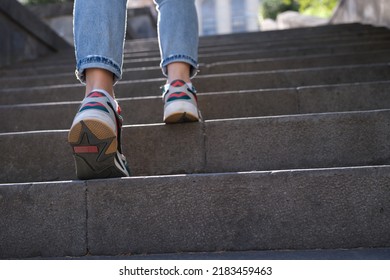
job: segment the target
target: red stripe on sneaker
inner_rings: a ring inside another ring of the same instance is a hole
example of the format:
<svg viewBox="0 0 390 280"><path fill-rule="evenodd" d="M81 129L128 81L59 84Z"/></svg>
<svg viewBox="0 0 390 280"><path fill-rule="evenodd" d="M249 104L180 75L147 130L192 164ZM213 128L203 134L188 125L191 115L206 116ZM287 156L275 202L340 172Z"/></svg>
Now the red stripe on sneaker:
<svg viewBox="0 0 390 280"><path fill-rule="evenodd" d="M97 92L92 92L86 97L106 97L103 93Z"/></svg>
<svg viewBox="0 0 390 280"><path fill-rule="evenodd" d="M78 154L83 153L98 153L98 147L96 146L78 146L73 148L74 152Z"/></svg>
<svg viewBox="0 0 390 280"><path fill-rule="evenodd" d="M173 81L170 85L174 87L180 87L185 85L185 82L181 80L177 80Z"/></svg>
<svg viewBox="0 0 390 280"><path fill-rule="evenodd" d="M169 95L169 98L176 97L181 97L186 96L188 95L184 92L175 92L177 93L173 93Z"/></svg>
<svg viewBox="0 0 390 280"><path fill-rule="evenodd" d="M84 107L88 106L89 107L100 107L98 106L103 107L105 106L101 103L97 102L88 102L90 103L86 103L84 106Z"/></svg>

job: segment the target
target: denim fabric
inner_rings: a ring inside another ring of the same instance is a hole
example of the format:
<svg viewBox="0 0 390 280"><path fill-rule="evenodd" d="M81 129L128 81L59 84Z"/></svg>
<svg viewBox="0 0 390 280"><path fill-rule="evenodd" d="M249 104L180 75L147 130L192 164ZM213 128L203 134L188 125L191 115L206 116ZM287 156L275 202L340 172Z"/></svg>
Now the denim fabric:
<svg viewBox="0 0 390 280"><path fill-rule="evenodd" d="M127 0L76 0L74 7L74 34L76 58L76 74L79 80L83 83L85 82L84 70L90 68L101 68L113 72L116 81L121 79L122 75L123 53L124 42L126 27L126 4ZM167 75L167 64L174 62L185 62L191 65L191 76L195 76L198 65L198 22L194 0L154 0L157 6L158 14L158 27L159 43L161 55L161 66L164 75Z"/></svg>
<svg viewBox="0 0 390 280"><path fill-rule="evenodd" d="M160 50L162 59L161 65L164 75L167 75L166 67L169 63L176 62L185 62L191 65L191 76L195 76L198 65L198 19L195 4L195 0L153 0L157 5L157 10L159 11L158 24L158 30Z"/></svg>

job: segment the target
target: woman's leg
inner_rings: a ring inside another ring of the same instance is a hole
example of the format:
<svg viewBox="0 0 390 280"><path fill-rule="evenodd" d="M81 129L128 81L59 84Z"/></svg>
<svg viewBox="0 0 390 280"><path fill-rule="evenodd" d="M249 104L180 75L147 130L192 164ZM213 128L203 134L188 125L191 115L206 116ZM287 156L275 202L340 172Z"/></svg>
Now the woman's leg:
<svg viewBox="0 0 390 280"><path fill-rule="evenodd" d="M86 85L85 90L86 95L74 119L68 135L68 141L72 147L76 165L76 172L79 179L89 179L115 177L130 176L126 160L121 151L121 131L122 121L119 106L114 97L113 84L121 78L122 71L123 51L126 22L126 0L76 0L74 8L74 33L77 65L76 74L79 80Z"/></svg>
<svg viewBox="0 0 390 280"><path fill-rule="evenodd" d="M161 65L163 72L168 78L170 83L171 79L181 78L175 75L180 75L185 71L190 70L188 75L191 77L195 76L198 66L198 19L194 0L155 0L159 14L158 17L158 32L160 49L162 60ZM176 70L174 74L169 72Z"/></svg>
<svg viewBox="0 0 390 280"><path fill-rule="evenodd" d="M195 88L192 85L191 80L196 74L198 66L198 19L194 0L155 0L159 14L158 21L158 32L160 49L162 61L161 66L163 73L168 79L167 83L164 88L164 115L163 119L165 123L173 123L193 121L197 121L200 119Z"/></svg>
<svg viewBox="0 0 390 280"><path fill-rule="evenodd" d="M74 35L77 65L76 70L77 77L81 82L86 84L86 95L94 89L98 88L106 90L111 95L113 95L113 86L116 81L121 79L123 58L123 50L126 26L126 4L127 0L76 0L74 8Z"/></svg>

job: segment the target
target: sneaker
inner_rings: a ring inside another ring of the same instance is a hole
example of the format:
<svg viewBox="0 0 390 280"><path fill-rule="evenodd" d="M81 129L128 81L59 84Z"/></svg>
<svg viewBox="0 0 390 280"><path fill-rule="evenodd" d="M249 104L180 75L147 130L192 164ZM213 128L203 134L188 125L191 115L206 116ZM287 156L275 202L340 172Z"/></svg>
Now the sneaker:
<svg viewBox="0 0 390 280"><path fill-rule="evenodd" d="M122 118L120 115L120 108L117 102L106 92L102 90L94 90L83 100L79 110L74 119L68 135L68 141L72 147L75 160L77 177L82 180L90 179L131 176L129 170L126 160L121 151L121 136Z"/></svg>
<svg viewBox="0 0 390 280"><path fill-rule="evenodd" d="M164 86L163 98L164 104L164 114L163 121L168 124L172 123L189 122L195 122L199 121L200 117L200 112L198 109L196 91L194 87L190 87L187 83L182 80L175 80L170 83Z"/></svg>

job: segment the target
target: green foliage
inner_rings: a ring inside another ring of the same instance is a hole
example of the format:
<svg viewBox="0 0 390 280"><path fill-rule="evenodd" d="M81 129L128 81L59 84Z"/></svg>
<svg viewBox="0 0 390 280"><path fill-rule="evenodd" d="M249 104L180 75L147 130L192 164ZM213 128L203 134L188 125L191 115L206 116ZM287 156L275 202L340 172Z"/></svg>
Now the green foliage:
<svg viewBox="0 0 390 280"><path fill-rule="evenodd" d="M263 18L270 18L275 19L279 13L289 10L298 11L303 14L321 17L330 17L339 0L263 0L261 10Z"/></svg>
<svg viewBox="0 0 390 280"><path fill-rule="evenodd" d="M316 16L321 17L329 17L331 16L334 9L338 3L340 1L336 0L299 0L300 4L300 6L299 11L304 14Z"/></svg>
<svg viewBox="0 0 390 280"><path fill-rule="evenodd" d="M299 7L298 3L294 0L263 0L262 5L262 14L263 18L267 18L276 19L277 15L282 12L290 10L297 11L298 11Z"/></svg>

